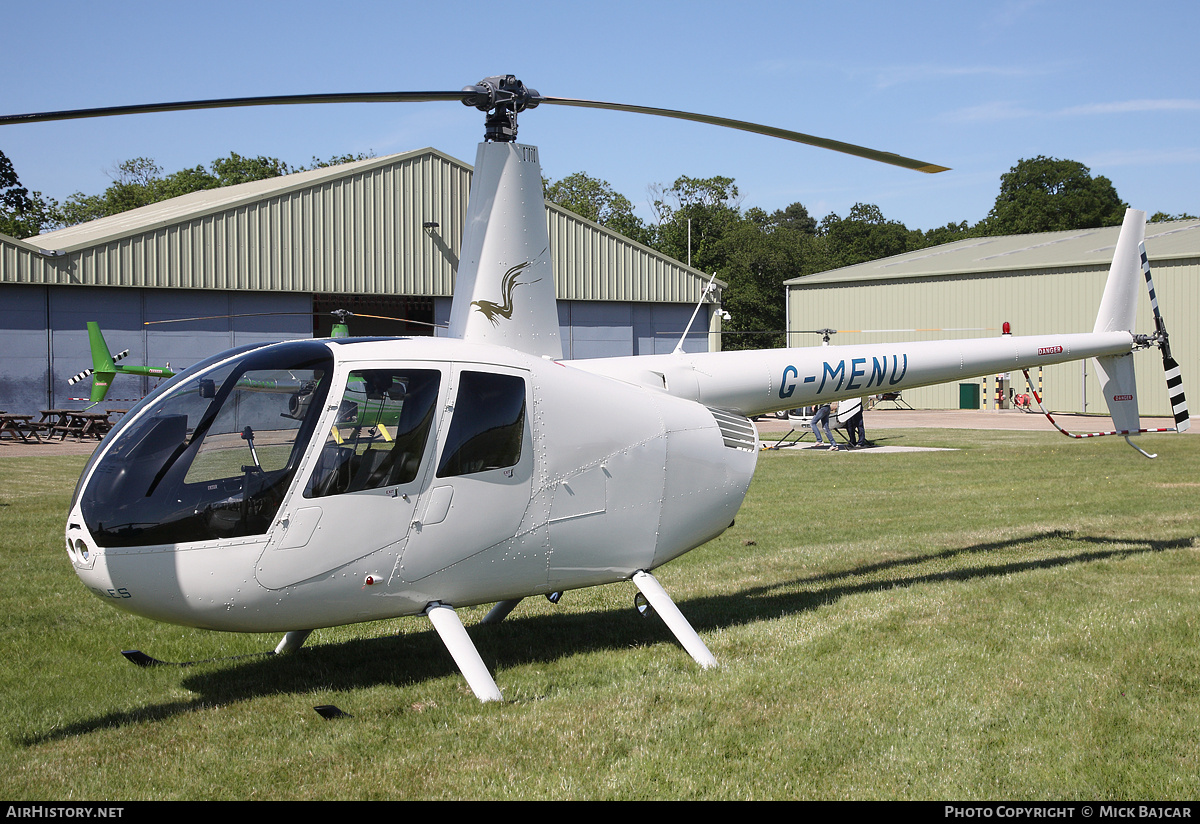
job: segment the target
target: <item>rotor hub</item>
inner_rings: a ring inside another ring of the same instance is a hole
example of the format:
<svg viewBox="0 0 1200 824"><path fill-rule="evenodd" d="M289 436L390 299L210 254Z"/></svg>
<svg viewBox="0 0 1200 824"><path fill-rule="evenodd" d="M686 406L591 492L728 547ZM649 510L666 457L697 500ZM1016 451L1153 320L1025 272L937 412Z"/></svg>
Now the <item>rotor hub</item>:
<svg viewBox="0 0 1200 824"><path fill-rule="evenodd" d="M486 113L485 128L485 140L492 142L515 142L517 134L517 112L536 107L544 99L537 91L529 88L513 75L487 77L475 85L464 87L462 104L474 107Z"/></svg>

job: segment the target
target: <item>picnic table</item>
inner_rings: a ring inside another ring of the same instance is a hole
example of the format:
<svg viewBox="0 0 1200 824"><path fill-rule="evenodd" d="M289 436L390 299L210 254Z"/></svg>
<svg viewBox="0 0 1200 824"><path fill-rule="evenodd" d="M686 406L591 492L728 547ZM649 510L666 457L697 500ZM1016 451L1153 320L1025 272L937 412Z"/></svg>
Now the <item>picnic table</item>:
<svg viewBox="0 0 1200 824"><path fill-rule="evenodd" d="M0 440L7 434L9 440L27 442L32 438L38 443L42 442L41 433L47 430L41 423L32 422L33 415L1 413L0 418Z"/></svg>
<svg viewBox="0 0 1200 824"><path fill-rule="evenodd" d="M70 436L77 441L90 439L101 440L114 426L111 416L125 414L128 410L93 411L64 409L41 409L40 420L34 421L32 414L11 414L0 410L0 440L43 443L57 440L64 441Z"/></svg>
<svg viewBox="0 0 1200 824"><path fill-rule="evenodd" d="M53 439L54 435L59 435L61 439L65 439L65 435L68 424L68 417L74 411L69 409L48 409L46 410L41 410L41 423L45 425L48 439Z"/></svg>
<svg viewBox="0 0 1200 824"><path fill-rule="evenodd" d="M61 441L65 441L69 436L79 441L91 438L99 440L113 427L110 416L114 411L95 411L63 409L43 409L40 424L48 434L48 439L52 440L56 437ZM122 413L126 410L114 410Z"/></svg>
<svg viewBox="0 0 1200 824"><path fill-rule="evenodd" d="M108 412L70 411L67 415L62 437L64 441L68 435L72 436L78 441L94 438L99 441L112 427Z"/></svg>

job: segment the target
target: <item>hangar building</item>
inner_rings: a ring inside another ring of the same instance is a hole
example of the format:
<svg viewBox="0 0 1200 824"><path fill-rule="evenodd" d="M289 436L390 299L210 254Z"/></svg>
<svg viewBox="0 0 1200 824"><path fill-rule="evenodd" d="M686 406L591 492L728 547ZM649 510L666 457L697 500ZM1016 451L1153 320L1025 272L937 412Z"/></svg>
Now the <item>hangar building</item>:
<svg viewBox="0 0 1200 824"><path fill-rule="evenodd" d="M87 389L66 380L91 364L85 322L98 321L113 352L130 349L126 363L183 368L212 353L244 343L327 335L333 308L410 322L355 317L350 324L353 335L428 335L447 321L473 168L431 148L191 194L24 240L0 236L0 350L6 353L0 376L0 410L27 413L46 408L79 408ZM690 352L719 348L720 288L706 295L707 275L549 203L548 220L564 356L578 358L672 351L699 302L706 304L684 346ZM111 406L125 406L151 389L152 380L121 375L109 392ZM157 323L180 318L204 318L183 323Z"/></svg>
<svg viewBox="0 0 1200 824"><path fill-rule="evenodd" d="M1050 233L969 239L862 264L786 281L788 330L837 329L831 344L884 343L1000 335L1007 321L1014 335L1092 331L1120 226ZM1172 354L1181 366L1185 390L1200 388L1200 251L1200 219L1147 224L1145 244L1160 308L1169 331ZM1108 414L1092 362L1088 361L1045 367L1041 393L1048 410ZM996 381L991 375L984 395L982 381L940 385L903 392L903 400L915 408L948 409L968 407L972 393L993 409ZM1161 359L1156 351L1141 354L1136 361L1140 410L1144 415L1170 416ZM1143 291L1135 332L1155 331L1148 297ZM813 332L792 331L789 346L811 346L821 341ZM1019 370L1007 376L1015 393L1028 392L1024 376ZM1029 372L1036 386L1040 375Z"/></svg>

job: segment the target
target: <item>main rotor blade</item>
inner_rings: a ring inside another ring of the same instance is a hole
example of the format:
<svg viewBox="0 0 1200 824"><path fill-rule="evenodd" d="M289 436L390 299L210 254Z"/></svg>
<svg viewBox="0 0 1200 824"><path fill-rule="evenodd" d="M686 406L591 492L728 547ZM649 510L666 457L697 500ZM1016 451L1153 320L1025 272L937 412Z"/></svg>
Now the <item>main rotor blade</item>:
<svg viewBox="0 0 1200 824"><path fill-rule="evenodd" d="M649 107L565 98L541 97L539 103L621 111L676 118L741 130L765 135L836 151L926 173L935 173L947 171L947 167L847 143L783 129L715 116Z"/></svg>
<svg viewBox="0 0 1200 824"><path fill-rule="evenodd" d="M4 125L123 115L238 107L335 103L421 102L462 102L470 104L479 91L476 86L456 91L333 93L231 98L94 108L0 116L0 125ZM927 173L947 171L947 167L847 143L779 128L709 115L660 108L558 97L546 97L539 94L528 102L530 109L541 103L628 112L675 118L756 133L826 149Z"/></svg>
<svg viewBox="0 0 1200 824"><path fill-rule="evenodd" d="M467 95L463 90L455 91L342 93L247 97L107 107L0 116L0 125L137 114L238 107L334 103L421 102L459 102Z"/></svg>
<svg viewBox="0 0 1200 824"><path fill-rule="evenodd" d="M260 313L249 313L229 314L145 321L142 325L150 325L188 322L212 319L223 319L253 317L280 316L292 316L322 314L327 313L299 312L262 312ZM443 328L447 325L412 319L348 312L348 317L354 317L380 319L409 324ZM123 355L113 359L118 360ZM125 354L129 354L127 349Z"/></svg>

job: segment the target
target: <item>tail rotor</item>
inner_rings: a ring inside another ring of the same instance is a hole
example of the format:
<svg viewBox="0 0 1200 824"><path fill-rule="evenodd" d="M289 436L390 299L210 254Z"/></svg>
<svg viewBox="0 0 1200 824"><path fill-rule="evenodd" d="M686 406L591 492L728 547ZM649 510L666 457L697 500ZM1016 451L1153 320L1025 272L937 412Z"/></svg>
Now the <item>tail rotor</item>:
<svg viewBox="0 0 1200 824"><path fill-rule="evenodd" d="M1145 213L1129 209L1117 245L1094 331L1132 330L1137 306L1137 257L1149 292L1155 328L1154 334L1133 334L1133 351L1157 346L1162 353L1170 404L1175 427L1142 428L1140 423L1132 353L1094 358L1115 430L1080 434L1070 432L1059 425L1045 408L1039 393L1034 389L1027 369L1024 373L1032 395L1044 415L1060 433L1073 438L1089 438L1110 435L1122 435L1135 450L1149 458L1157 456L1139 448L1130 437L1145 433L1187 431L1190 423L1180 369L1170 352L1168 332L1159 307L1144 242Z"/></svg>
<svg viewBox="0 0 1200 824"><path fill-rule="evenodd" d="M1159 307L1156 292L1153 284L1149 262L1144 243L1140 243L1139 250L1142 269L1149 292L1155 328L1155 333L1151 336L1138 336L1138 343L1146 346L1157 345L1162 355L1170 405L1176 426L1176 431L1182 432L1190 428L1190 420L1183 385L1180 367L1171 354L1167 329Z"/></svg>

